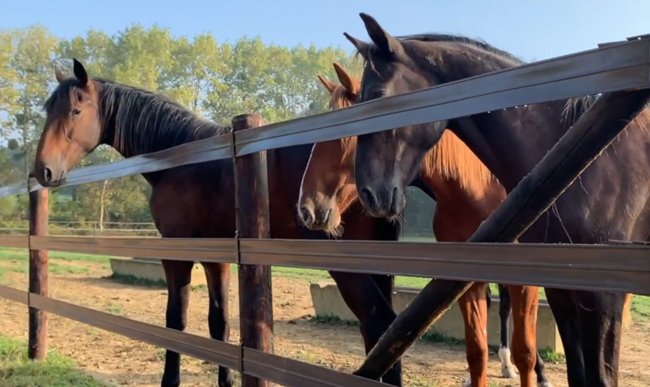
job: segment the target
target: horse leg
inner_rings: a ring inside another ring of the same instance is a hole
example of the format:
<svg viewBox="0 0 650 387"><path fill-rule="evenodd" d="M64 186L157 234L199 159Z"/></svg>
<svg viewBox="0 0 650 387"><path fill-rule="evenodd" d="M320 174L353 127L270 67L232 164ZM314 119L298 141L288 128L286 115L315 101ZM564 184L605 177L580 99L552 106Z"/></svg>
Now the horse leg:
<svg viewBox="0 0 650 387"><path fill-rule="evenodd" d="M372 275L329 271L335 281L343 299L346 304L359 320L361 333L363 337L366 355L371 350L396 316L388 301L381 292L378 284ZM401 361L398 361L381 379L384 383L398 386L402 386L401 375Z"/></svg>
<svg viewBox="0 0 650 387"><path fill-rule="evenodd" d="M229 337L228 308L228 295L230 279L230 265L218 263L202 263L205 271L208 284L209 298L209 310L208 317L210 337L223 342L227 342ZM219 365L218 372L218 387L229 387L233 385L234 381L230 369Z"/></svg>
<svg viewBox="0 0 650 387"><path fill-rule="evenodd" d="M618 387L618 373L619 355L622 327L623 306L625 302L626 294L620 293L576 291L575 298L577 302L578 323L582 332L582 345L587 386L606 387Z"/></svg>
<svg viewBox="0 0 650 387"><path fill-rule="evenodd" d="M392 307L394 283L394 275L372 275L373 280L374 280L378 287L380 292L388 304L388 305Z"/></svg>
<svg viewBox="0 0 650 387"><path fill-rule="evenodd" d="M572 387L582 387L586 386L586 380L583 350L581 343L582 339L581 330L578 325L577 306L573 297L574 291L561 289L545 288L546 296L554 316L562 341L565 353L567 372L568 385Z"/></svg>
<svg viewBox="0 0 650 387"><path fill-rule="evenodd" d="M521 387L532 387L536 385L536 379L534 371L537 357L536 338L537 316L539 297L539 291L538 287L532 286L508 286L508 290L512 301L512 313L514 326L512 342L513 360L519 372Z"/></svg>
<svg viewBox="0 0 650 387"><path fill-rule="evenodd" d="M485 297L487 284L483 283L475 283L459 300L459 304L464 321L465 327L466 351L466 356L470 371L470 378L465 382L465 386L480 387L487 387L487 374L488 352L487 329L487 302Z"/></svg>
<svg viewBox="0 0 650 387"><path fill-rule="evenodd" d="M537 376L537 383L538 387L552 387L551 383L548 379L545 373L545 365L541 357L538 349L536 356L536 361L534 369Z"/></svg>
<svg viewBox="0 0 650 387"><path fill-rule="evenodd" d="M187 310L190 292L191 273L194 262L162 260L162 263L165 273L168 291L166 314L166 327L177 330L182 331L186 328L187 320ZM161 386L165 387L180 386L180 354L167 349L165 357L165 365L162 379Z"/></svg>
<svg viewBox="0 0 650 387"><path fill-rule="evenodd" d="M511 308L511 302L509 293L507 287L501 284L498 284L499 295L500 299L499 307L500 325L500 341L499 356L501 363L501 373L504 378L516 378L517 376L514 366L511 361L511 353L509 343L510 339L509 326L509 320Z"/></svg>

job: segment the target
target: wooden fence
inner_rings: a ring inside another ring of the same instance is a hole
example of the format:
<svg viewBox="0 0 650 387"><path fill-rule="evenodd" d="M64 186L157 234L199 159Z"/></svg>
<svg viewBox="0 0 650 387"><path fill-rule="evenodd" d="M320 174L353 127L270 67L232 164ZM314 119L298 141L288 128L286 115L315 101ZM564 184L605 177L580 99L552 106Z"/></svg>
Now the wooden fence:
<svg viewBox="0 0 650 387"><path fill-rule="evenodd" d="M30 306L30 354L36 358L44 356L47 311L138 340L229 367L242 373L249 383L261 385L268 381L297 386L375 386L381 383L270 354L268 340L272 332L270 291L257 298L243 293L240 298L242 345L229 344L109 314L49 297L47 289L47 250L70 252L233 263L240 265L241 290L252 284L270 289L270 265L301 267L344 271L411 275L469 281L479 281L650 294L650 247L639 245L533 245L466 243L422 243L294 240L269 240L268 211L265 180L265 150L387 130L406 125L420 124L521 105L591 94L650 88L650 38L634 38L627 41L605 44L596 49L488 74L402 95L359 104L347 109L254 128L262 124L256 116L243 116L234 121L236 130L231 134L193 142L155 153L137 156L106 165L88 167L71 172L63 185L77 185L214 160L232 158L239 179L236 199L238 204L238 235L231 239L168 239L47 236L47 193L33 179L0 188L0 196L30 193L30 236L0 235L0 246L30 249L30 285L27 292L0 285L0 296Z"/></svg>

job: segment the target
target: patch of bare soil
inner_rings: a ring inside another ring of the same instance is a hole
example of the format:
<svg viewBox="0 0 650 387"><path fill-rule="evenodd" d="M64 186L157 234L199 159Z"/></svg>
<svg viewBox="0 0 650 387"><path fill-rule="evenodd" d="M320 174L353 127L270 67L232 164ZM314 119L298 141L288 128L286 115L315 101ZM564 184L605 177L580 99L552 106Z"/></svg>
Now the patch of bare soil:
<svg viewBox="0 0 650 387"><path fill-rule="evenodd" d="M275 352L280 355L350 373L361 363L363 356L362 340L357 327L317 323L309 319L314 313L307 281L287 278L273 278L275 331ZM51 314L49 326L49 346L74 359L80 367L92 375L111 384L130 386L159 386L163 368L164 350ZM60 299L157 325L164 325L166 294L164 289L121 284L101 277L109 276L111 271L99 265L79 262L74 265L87 267L92 274L70 274L52 275L50 283L51 296ZM418 343L406 355L404 361L404 378L406 386L460 386L467 374L463 347L440 344ZM650 370L648 366L650 335L648 323L639 324L625 332L621 357L620 386L650 386ZM25 306L0 299L0 334L26 338L27 312ZM184 355L182 362L182 381L184 386L200 386L215 385L215 366ZM207 322L207 290L197 289L192 292L190 304L188 331L208 337ZM231 343L238 343L239 337L237 287L235 275L230 290ZM518 380L507 380L500 377L500 366L496 354L491 354L489 366L490 386L518 386ZM565 364L547 364L547 371L553 386L566 386ZM21 289L26 289L26 274L8 273L2 282Z"/></svg>

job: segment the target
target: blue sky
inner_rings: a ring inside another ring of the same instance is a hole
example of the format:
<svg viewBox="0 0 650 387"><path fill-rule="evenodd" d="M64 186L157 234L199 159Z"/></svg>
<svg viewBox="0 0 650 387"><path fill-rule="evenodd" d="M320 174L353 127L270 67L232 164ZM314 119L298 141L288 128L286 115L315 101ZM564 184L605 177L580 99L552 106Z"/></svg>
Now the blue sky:
<svg viewBox="0 0 650 387"><path fill-rule="evenodd" d="M273 1L217 0L118 0L104 1L0 0L0 29L21 28L36 24L44 25L57 36L66 38L84 33L91 28L112 34L134 23L139 23L147 27L157 24L170 29L174 35L192 36L204 32L212 32L219 41L234 41L243 36L260 36L267 42L286 46L315 44L319 46L337 45L349 49L349 45L341 33L345 31L361 38L368 39L357 13L364 12L371 14L390 32L396 35L429 32L456 33L483 39L526 60L538 60L593 48L599 43L624 39L629 36L650 33L650 0L518 0L421 0L416 1L360 0L277 0Z"/></svg>

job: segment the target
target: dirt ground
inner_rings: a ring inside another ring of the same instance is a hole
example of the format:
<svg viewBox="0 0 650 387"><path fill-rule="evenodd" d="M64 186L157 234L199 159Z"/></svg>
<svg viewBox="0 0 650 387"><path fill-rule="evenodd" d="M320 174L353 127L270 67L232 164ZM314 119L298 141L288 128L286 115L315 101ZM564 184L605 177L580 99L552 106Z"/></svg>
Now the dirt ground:
<svg viewBox="0 0 650 387"><path fill-rule="evenodd" d="M347 372L353 371L363 358L362 341L357 327L319 323L309 319L314 314L307 281L287 278L273 278L275 331L275 350L277 354ZM162 349L135 341L57 316L50 316L49 345L61 353L74 359L83 370L109 384L131 386L159 386L163 365L164 353ZM166 294L164 289L121 284L104 278L112 273L99 264L74 262L75 266L85 265L92 274L64 274L51 276L50 287L52 297L154 324L164 325ZM460 386L467 375L463 347L443 344L417 343L406 355L404 361L404 378L406 386ZM625 332L622 352L620 386L650 386L649 348L650 338L650 322L636 324ZM26 338L27 314L24 306L0 299L0 334ZM214 365L185 356L182 361L182 385L187 386L203 386L214 385L215 378ZM189 315L188 331L207 337L207 291L199 288L192 292ZM236 276L230 291L231 343L238 343L239 337ZM491 354L489 374L490 386L518 386L518 380L507 380L500 377L500 368L496 354ZM566 386L564 364L547 364L547 371L553 386ZM3 283L25 290L26 274L6 273Z"/></svg>

